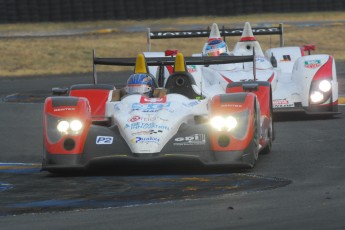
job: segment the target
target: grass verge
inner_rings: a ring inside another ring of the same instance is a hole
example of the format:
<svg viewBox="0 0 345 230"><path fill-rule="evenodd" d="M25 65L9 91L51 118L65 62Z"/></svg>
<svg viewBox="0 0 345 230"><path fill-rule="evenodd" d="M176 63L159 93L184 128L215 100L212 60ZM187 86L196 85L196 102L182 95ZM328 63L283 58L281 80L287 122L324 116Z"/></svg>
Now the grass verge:
<svg viewBox="0 0 345 230"><path fill-rule="evenodd" d="M106 31L106 33L89 34L80 36L26 37L18 38L9 37L0 39L0 49L2 54L0 58L0 76L20 76L92 72L92 50L96 48L97 56L106 57L132 57L146 50L146 32L124 32L121 28L138 26L145 27L160 27L164 29L173 29L179 26L198 26L203 29L215 22L226 27L242 27L247 20L254 26L258 23L266 22L273 23L285 23L285 46L300 46L311 43L316 45L317 49L314 53L324 53L333 55L336 60L345 60L345 48L343 44L345 36L345 28L344 24L345 16L343 12L321 12L317 13L283 14L252 15L231 17L196 17L171 19L136 21L107 21L72 23L47 23L25 24L0 24L0 33L10 35L15 32L22 31L34 33L51 31L56 32L67 30L96 30ZM186 55L190 55L201 51L206 38L197 38L193 39L178 39L154 40L152 44L152 51L162 51L168 49L178 49ZM261 36L257 38L264 50L279 45L279 36ZM300 26L290 23L299 21L329 21L324 26ZM99 67L97 71L123 70L125 67ZM232 37L226 40L231 49L239 37Z"/></svg>

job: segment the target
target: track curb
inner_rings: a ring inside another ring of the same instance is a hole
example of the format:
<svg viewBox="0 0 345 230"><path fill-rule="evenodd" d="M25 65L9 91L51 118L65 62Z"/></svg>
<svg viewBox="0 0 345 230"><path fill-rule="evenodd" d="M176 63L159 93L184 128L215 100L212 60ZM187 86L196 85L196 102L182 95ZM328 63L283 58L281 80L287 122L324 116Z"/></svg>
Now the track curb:
<svg viewBox="0 0 345 230"><path fill-rule="evenodd" d="M338 104L345 104L345 96L339 96L338 100Z"/></svg>

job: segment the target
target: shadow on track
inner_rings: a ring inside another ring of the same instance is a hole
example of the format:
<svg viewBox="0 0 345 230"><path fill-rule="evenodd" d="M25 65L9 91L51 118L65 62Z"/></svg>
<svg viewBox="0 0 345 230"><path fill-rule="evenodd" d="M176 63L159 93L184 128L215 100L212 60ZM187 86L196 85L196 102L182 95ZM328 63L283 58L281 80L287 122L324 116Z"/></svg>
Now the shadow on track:
<svg viewBox="0 0 345 230"><path fill-rule="evenodd" d="M109 161L110 162L105 162L94 164L86 169L85 170L63 171L52 172L47 175L54 177L69 177L73 176L77 177L84 176L133 176L144 175L148 176L175 175L198 175L205 174L246 173L250 173L251 169L241 168L232 167L219 165L215 166L205 166L201 164L190 163L182 162L171 162L168 164L147 164L143 163L137 164L133 164L119 165L115 162Z"/></svg>
<svg viewBox="0 0 345 230"><path fill-rule="evenodd" d="M276 122L280 122L297 121L301 121L320 120L326 120L341 119L340 114L338 115L331 115L327 114L323 115L308 115L304 113L274 113L273 116L273 120Z"/></svg>
<svg viewBox="0 0 345 230"><path fill-rule="evenodd" d="M42 213L91 209L140 205L195 199L207 198L229 194L261 191L289 185L292 181L273 177L267 177L251 174L245 170L235 171L220 167L207 169L198 167L186 167L171 168L167 167L137 168L122 168L110 169L105 167L101 169L91 169L87 172L67 174L54 174L46 172L40 172L40 164L21 170L21 166L15 165L16 171L11 170L11 165L0 172L0 216L17 215L28 213Z"/></svg>

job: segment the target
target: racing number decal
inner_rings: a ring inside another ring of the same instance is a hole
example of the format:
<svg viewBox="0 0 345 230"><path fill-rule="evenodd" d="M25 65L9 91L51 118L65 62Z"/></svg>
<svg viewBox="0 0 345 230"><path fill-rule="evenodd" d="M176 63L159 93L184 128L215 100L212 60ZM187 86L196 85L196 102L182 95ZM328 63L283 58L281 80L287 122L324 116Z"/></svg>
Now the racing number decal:
<svg viewBox="0 0 345 230"><path fill-rule="evenodd" d="M96 140L96 144L112 144L113 142L113 137L109 136L97 136Z"/></svg>

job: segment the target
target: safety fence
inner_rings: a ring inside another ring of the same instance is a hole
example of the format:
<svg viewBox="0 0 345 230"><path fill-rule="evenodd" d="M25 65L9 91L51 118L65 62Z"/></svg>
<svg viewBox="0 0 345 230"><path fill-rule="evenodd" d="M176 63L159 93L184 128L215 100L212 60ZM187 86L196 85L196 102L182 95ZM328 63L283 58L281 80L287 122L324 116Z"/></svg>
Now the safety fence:
<svg viewBox="0 0 345 230"><path fill-rule="evenodd" d="M221 16L228 16L249 14L272 13L307 12L336 11L345 11L345 0L218 0L214 1L206 0L0 0L0 23L35 22L85 21L98 20L148 19L169 18L192 16L210 16L214 15Z"/></svg>

